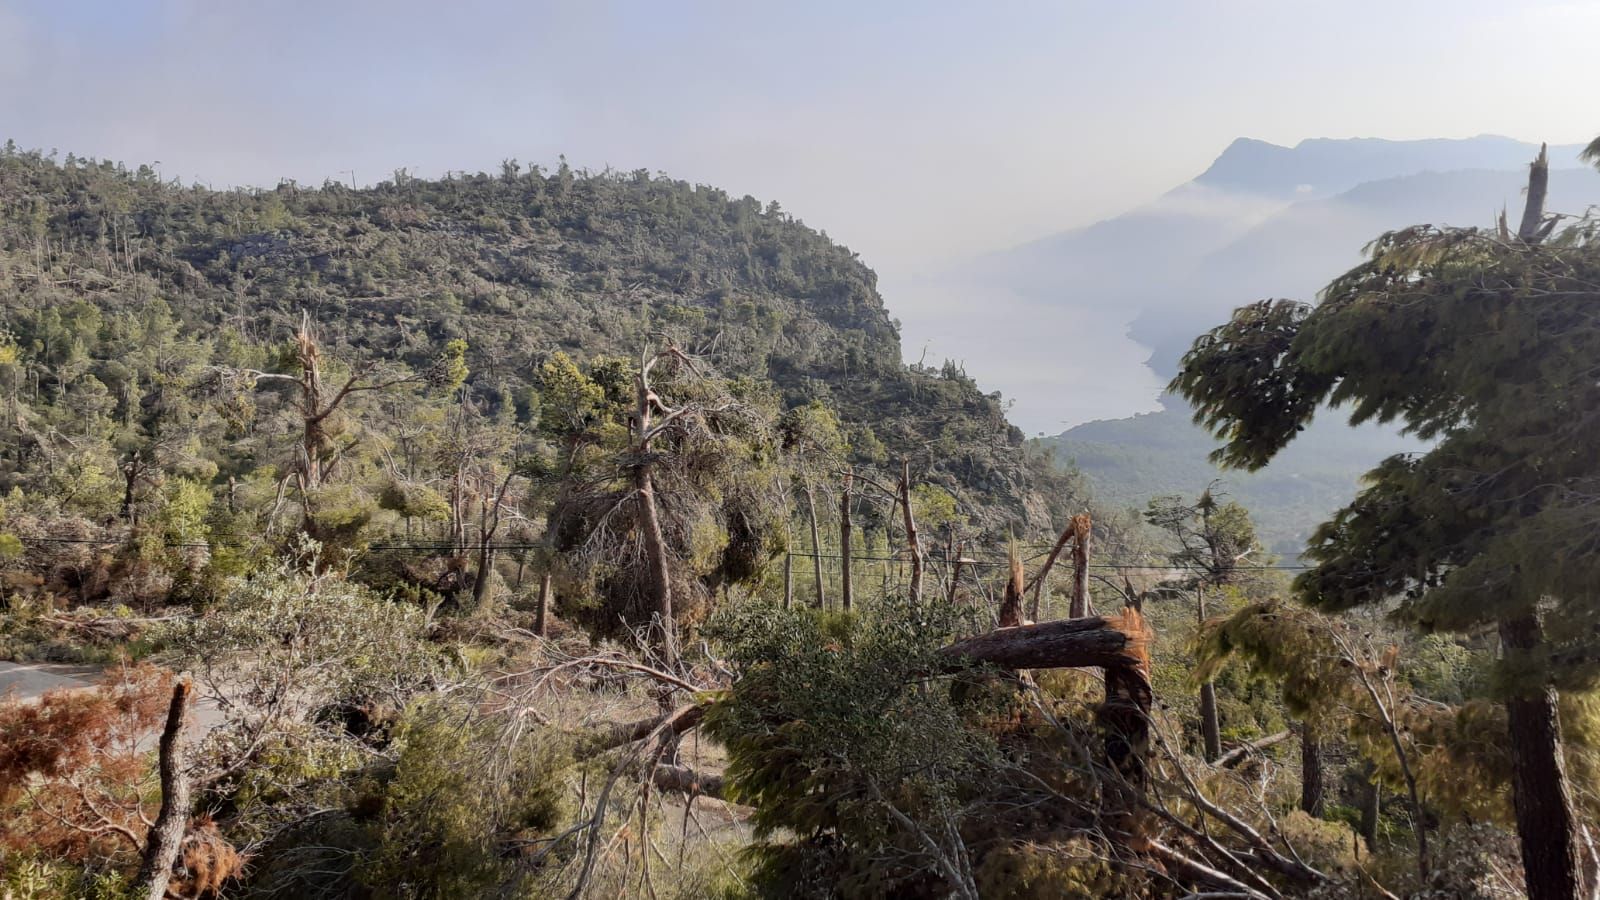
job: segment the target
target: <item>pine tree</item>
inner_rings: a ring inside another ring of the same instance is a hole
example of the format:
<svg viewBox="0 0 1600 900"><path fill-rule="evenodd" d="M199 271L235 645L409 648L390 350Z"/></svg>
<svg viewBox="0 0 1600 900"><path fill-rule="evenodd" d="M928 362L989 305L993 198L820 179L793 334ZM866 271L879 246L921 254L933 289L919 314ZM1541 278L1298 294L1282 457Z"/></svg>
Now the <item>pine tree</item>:
<svg viewBox="0 0 1600 900"><path fill-rule="evenodd" d="M1595 675L1600 555L1595 552L1594 499L1600 495L1600 383L1594 368L1600 345L1600 219L1582 217L1559 231L1543 211L1546 165L1543 152L1532 168L1526 214L1515 234L1502 222L1493 230L1414 227L1384 235L1369 247L1369 259L1328 286L1319 305L1273 299L1240 308L1229 322L1198 338L1171 386L1196 405L1196 420L1226 442L1213 456L1224 464L1256 470L1289 443L1323 405L1352 407L1351 421L1395 422L1434 444L1426 453L1390 457L1370 472L1365 490L1314 534L1306 555L1316 564L1295 581L1302 599L1323 610L1381 606L1424 630L1498 631L1503 651L1502 691L1509 716L1514 802L1529 895L1535 900L1576 897L1582 892L1579 850L1583 838L1564 768L1556 690L1587 688Z"/></svg>

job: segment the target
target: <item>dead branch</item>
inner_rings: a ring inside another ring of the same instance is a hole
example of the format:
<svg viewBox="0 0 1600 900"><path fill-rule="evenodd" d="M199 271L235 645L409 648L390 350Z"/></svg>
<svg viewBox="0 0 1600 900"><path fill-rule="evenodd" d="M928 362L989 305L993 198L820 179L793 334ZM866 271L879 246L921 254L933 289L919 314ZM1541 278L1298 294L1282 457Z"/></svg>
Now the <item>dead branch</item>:
<svg viewBox="0 0 1600 900"><path fill-rule="evenodd" d="M1216 759L1213 764L1219 768L1230 769L1238 765L1250 756L1258 754L1267 748L1287 740L1292 736L1293 732L1288 729L1251 742L1245 743L1229 751Z"/></svg>

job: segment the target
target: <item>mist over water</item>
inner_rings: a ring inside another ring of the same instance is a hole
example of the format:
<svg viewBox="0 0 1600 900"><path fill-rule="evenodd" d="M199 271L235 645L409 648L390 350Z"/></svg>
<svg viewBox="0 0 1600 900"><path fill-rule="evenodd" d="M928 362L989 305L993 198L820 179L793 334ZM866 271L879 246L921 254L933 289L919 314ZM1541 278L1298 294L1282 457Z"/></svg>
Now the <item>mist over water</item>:
<svg viewBox="0 0 1600 900"><path fill-rule="evenodd" d="M1128 324L1134 311L1125 307L1042 301L1005 285L936 278L885 279L880 283L887 303L902 319L902 338L906 362L938 366L948 359L959 365L986 390L999 390L1010 404L1009 418L1028 435L1055 434L1082 422L1156 410L1164 382L1146 364L1151 351L1128 336Z"/></svg>

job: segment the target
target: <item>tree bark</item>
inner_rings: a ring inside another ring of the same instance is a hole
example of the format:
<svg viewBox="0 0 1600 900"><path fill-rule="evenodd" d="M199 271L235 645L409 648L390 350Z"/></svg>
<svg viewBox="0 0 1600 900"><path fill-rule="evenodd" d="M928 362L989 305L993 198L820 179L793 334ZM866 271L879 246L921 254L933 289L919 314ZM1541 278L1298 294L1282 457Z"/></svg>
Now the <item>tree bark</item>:
<svg viewBox="0 0 1600 900"><path fill-rule="evenodd" d="M853 594L851 566L852 562L852 521L851 516L853 472L847 470L844 480L840 508L840 554L842 578L841 591L841 606L844 611L849 612L853 604Z"/></svg>
<svg viewBox="0 0 1600 900"><path fill-rule="evenodd" d="M1375 778L1375 766L1369 762L1363 776L1363 791L1359 829L1361 835L1369 850L1373 849L1376 842L1380 812L1380 789Z"/></svg>
<svg viewBox="0 0 1600 900"><path fill-rule="evenodd" d="M1514 695L1507 700L1514 808L1529 900L1576 900L1582 893L1580 831L1565 771L1556 691L1546 684L1532 691ZM1536 650L1543 642L1541 626L1535 614L1500 622L1499 631L1505 656L1514 657Z"/></svg>
<svg viewBox="0 0 1600 900"><path fill-rule="evenodd" d="M650 585L655 607L653 628L664 665L670 668L677 664L677 653L672 592L665 539L660 524L655 500L653 479L650 464L641 462L635 469L635 487L639 497L650 575Z"/></svg>
<svg viewBox="0 0 1600 900"><path fill-rule="evenodd" d="M1088 586L1089 582L1088 561L1091 537L1091 520L1089 514L1081 513L1074 516L1072 522L1075 538L1073 554L1074 566L1074 582L1069 617L1079 618L1093 615L1093 606L1090 598Z"/></svg>
<svg viewBox="0 0 1600 900"><path fill-rule="evenodd" d="M478 549L478 558L472 593L474 608L480 608L489 594L490 575L492 571L494 555L486 540Z"/></svg>
<svg viewBox="0 0 1600 900"><path fill-rule="evenodd" d="M1204 754L1207 761L1215 761L1221 754L1220 725L1214 683L1208 679L1201 685L1199 700L1199 712ZM1203 625L1206 617L1205 601L1202 587L1196 587L1196 600L1197 622Z"/></svg>
<svg viewBox="0 0 1600 900"><path fill-rule="evenodd" d="M1301 784L1302 790L1301 809L1313 817L1321 817L1324 811L1325 789L1323 775L1322 747L1320 739L1310 722L1302 723L1300 730L1301 744Z"/></svg>
<svg viewBox="0 0 1600 900"><path fill-rule="evenodd" d="M954 642L941 650L940 655L953 663L961 659L992 664L1007 669L1082 667L1124 668L1140 664L1138 655L1139 635L1130 632L1123 621L1101 617L1088 617L1004 628Z"/></svg>
<svg viewBox="0 0 1600 900"><path fill-rule="evenodd" d="M178 856L189 818L190 786L185 767L183 732L187 724L190 687L188 681L179 681L174 687L165 726L159 740L159 772L162 801L154 826L150 829L136 881L135 895L153 900L164 900L174 861Z"/></svg>
<svg viewBox="0 0 1600 900"><path fill-rule="evenodd" d="M1023 565L1017 549L1014 545L1010 548L1009 561L1009 575L1004 591L1002 603L998 615L998 626L1004 629L1022 625L1022 615Z"/></svg>
<svg viewBox="0 0 1600 900"><path fill-rule="evenodd" d="M911 490L909 461L903 461L900 483L900 497L907 544L911 559L909 590L910 597L913 602L920 602L922 594L922 585L924 560L911 503Z"/></svg>
<svg viewBox="0 0 1600 900"><path fill-rule="evenodd" d="M541 637L547 637L552 581L552 574L547 571L542 574L536 610L535 627L535 633Z"/></svg>
<svg viewBox="0 0 1600 900"><path fill-rule="evenodd" d="M1207 762L1214 762L1222 756L1217 702L1214 684L1208 680L1201 684L1199 695L1199 710L1204 756Z"/></svg>
<svg viewBox="0 0 1600 900"><path fill-rule="evenodd" d="M1130 832L1137 830L1133 823L1145 801L1153 692L1149 677L1149 662L1146 641L1148 633L1141 614L1134 607L1126 607L1117 628L1131 637L1122 664L1104 667L1105 700L1096 715L1103 735L1105 761L1111 776L1103 780L1101 803L1115 829Z"/></svg>

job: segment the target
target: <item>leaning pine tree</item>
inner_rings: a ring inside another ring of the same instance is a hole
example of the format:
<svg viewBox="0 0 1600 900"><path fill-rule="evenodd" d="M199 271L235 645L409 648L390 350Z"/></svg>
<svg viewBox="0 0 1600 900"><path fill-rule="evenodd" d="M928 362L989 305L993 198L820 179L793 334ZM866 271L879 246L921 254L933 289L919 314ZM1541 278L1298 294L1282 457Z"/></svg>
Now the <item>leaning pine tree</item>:
<svg viewBox="0 0 1600 900"><path fill-rule="evenodd" d="M1585 895L1584 861L1591 845L1574 808L1563 755L1556 691L1592 688L1600 656L1600 363L1600 219L1582 216L1563 228L1543 211L1548 168L1543 151L1532 167L1525 213L1519 229L1444 229L1424 225L1386 234L1371 245L1369 260L1328 285L1319 305L1273 299L1238 309L1230 322L1198 338L1171 387L1196 405L1196 419L1226 443L1212 455L1223 464L1252 470L1263 466L1306 426L1320 407L1350 405L1352 421L1396 422L1433 444L1427 453L1391 456L1369 473L1364 491L1314 534L1306 555L1316 564L1295 581L1302 599L1324 610L1382 606L1422 629L1498 632L1503 658L1500 686L1508 714L1513 806L1531 900L1564 900Z"/></svg>

